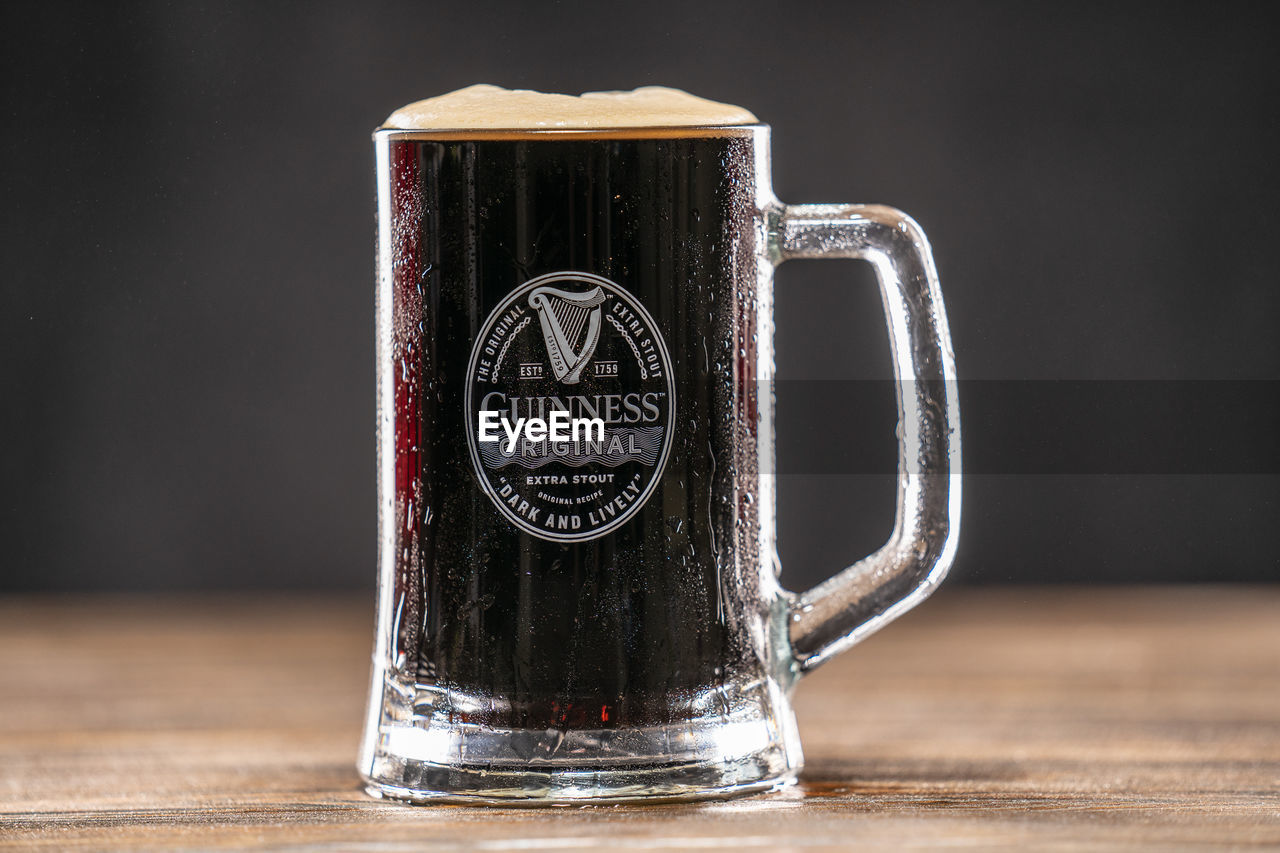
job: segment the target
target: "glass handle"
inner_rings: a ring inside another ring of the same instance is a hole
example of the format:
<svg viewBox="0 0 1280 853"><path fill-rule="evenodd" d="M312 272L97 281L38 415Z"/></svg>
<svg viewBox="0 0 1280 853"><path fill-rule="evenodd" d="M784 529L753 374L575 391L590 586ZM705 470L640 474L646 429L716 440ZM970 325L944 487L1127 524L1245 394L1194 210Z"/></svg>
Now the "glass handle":
<svg viewBox="0 0 1280 853"><path fill-rule="evenodd" d="M801 671L811 669L857 643L927 597L948 572L956 551L961 499L959 414L954 360L942 297L928 241L920 227L906 215L890 207L851 205L787 205L778 224L778 261L796 258L855 258L869 261L875 268L886 314L897 391L899 444L897 505L893 532L885 546L793 600L789 637Z"/></svg>

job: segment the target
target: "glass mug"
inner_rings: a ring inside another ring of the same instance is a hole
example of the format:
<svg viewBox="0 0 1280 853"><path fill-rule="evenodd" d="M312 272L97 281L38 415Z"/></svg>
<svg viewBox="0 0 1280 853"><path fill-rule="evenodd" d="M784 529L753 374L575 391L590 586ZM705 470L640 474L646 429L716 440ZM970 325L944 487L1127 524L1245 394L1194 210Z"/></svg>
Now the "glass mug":
<svg viewBox="0 0 1280 853"><path fill-rule="evenodd" d="M377 328L380 583L372 691L359 767L370 793L404 800L543 803L721 796L768 789L795 780L803 759L789 696L799 677L921 601L944 576L954 556L960 508L960 447L954 364L941 295L925 235L911 219L889 207L781 204L771 190L767 124L726 127L647 127L612 130L444 131L379 130L375 135L379 208ZM802 595L781 588L776 557L773 416L773 269L784 260L825 257L869 259L881 285L899 391L899 473L895 530L882 549Z"/></svg>

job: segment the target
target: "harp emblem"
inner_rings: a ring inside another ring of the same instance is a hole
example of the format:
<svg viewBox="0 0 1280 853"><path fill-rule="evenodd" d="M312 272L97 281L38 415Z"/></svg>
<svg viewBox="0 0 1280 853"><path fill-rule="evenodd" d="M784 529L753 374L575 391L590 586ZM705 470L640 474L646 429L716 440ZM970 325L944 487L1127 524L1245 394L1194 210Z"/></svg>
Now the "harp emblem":
<svg viewBox="0 0 1280 853"><path fill-rule="evenodd" d="M600 340L602 305L606 297L603 288L598 286L586 292L576 293L545 286L533 289L528 298L528 304L537 311L551 368L557 380L564 384L578 384L582 370L590 360Z"/></svg>

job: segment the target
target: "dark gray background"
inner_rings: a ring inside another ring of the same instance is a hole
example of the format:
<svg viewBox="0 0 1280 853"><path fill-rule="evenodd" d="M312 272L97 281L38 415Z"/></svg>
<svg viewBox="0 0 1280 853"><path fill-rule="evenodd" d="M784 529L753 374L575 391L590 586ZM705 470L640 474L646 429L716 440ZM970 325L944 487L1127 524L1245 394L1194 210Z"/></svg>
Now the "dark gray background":
<svg viewBox="0 0 1280 853"><path fill-rule="evenodd" d="M911 212L932 235L963 379L967 473L964 533L954 576L969 581L1265 580L1279 576L1274 538L1280 495L1277 459L1280 300L1274 266L1280 85L1265 5L950 3L328 3L6 5L3 14L3 387L0 589L369 587L374 569L371 129L397 105L479 81L566 92L662 83L747 106L774 126L775 186L783 200L887 202ZM781 547L788 582L801 587L877 546L891 525L892 401L876 383L847 415L861 455L825 474L802 459L813 426L800 416L800 384L780 387ZM779 366L785 381L885 378L889 370L878 296L865 268L837 262L785 265L778 274Z"/></svg>

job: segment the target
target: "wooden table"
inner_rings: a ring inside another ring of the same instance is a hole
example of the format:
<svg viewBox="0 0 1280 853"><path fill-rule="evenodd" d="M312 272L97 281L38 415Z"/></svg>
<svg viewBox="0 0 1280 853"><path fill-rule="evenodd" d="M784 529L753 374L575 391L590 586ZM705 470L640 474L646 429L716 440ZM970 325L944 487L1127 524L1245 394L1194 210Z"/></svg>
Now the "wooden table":
<svg viewBox="0 0 1280 853"><path fill-rule="evenodd" d="M1238 588L949 589L801 684L796 701L809 764L799 785L782 793L706 804L532 809L402 805L370 799L361 792L353 766L368 676L373 599L113 598L0 600L0 847L97 848L265 846L351 850L474 850L889 849L978 846L1053 849L1084 845L1152 849L1217 844L1280 846L1280 591L1280 587Z"/></svg>

